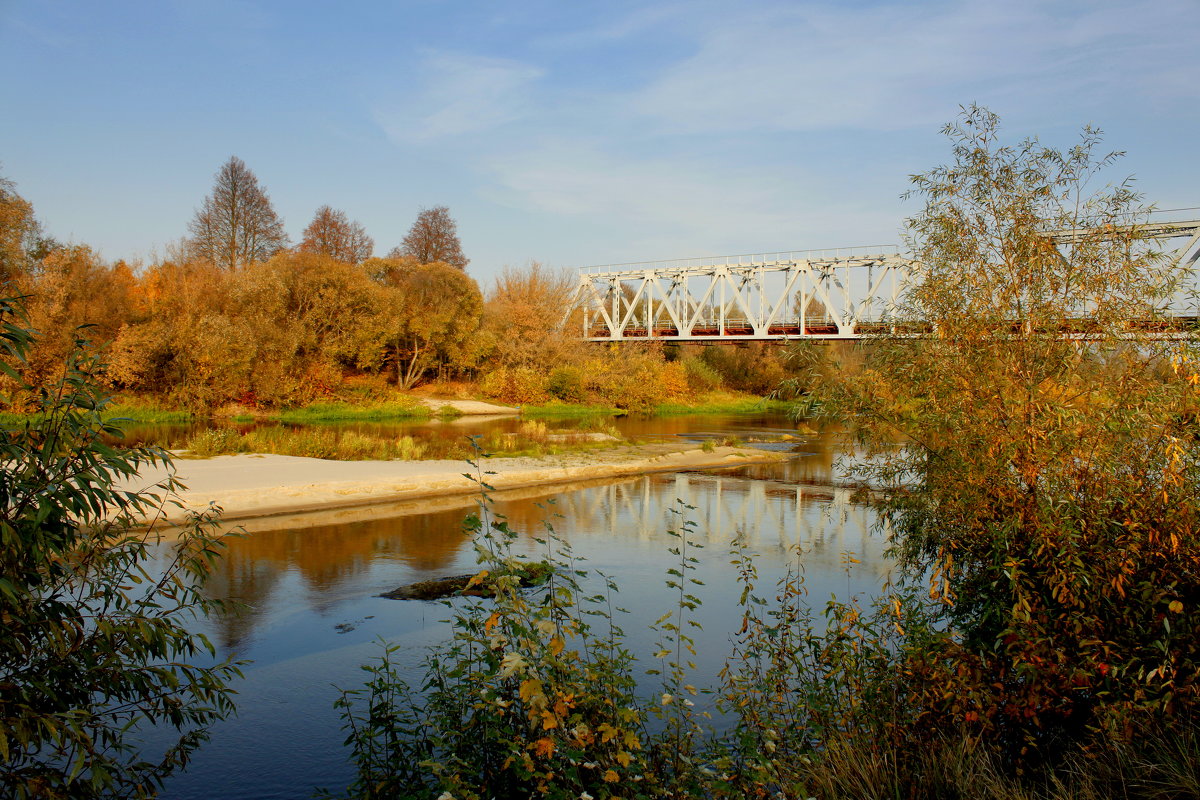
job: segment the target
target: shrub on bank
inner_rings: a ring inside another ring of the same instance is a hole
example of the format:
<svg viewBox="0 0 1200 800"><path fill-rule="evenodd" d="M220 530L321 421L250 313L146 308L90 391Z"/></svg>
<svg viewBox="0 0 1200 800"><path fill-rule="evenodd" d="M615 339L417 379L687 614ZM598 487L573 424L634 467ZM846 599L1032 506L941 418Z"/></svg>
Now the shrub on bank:
<svg viewBox="0 0 1200 800"><path fill-rule="evenodd" d="M233 712L231 681L238 675L238 664L217 660L206 636L188 630L195 618L221 611L223 604L206 596L202 587L221 551L214 514L189 517L175 543L153 551L162 533L152 524L177 487L173 478L141 491L125 491L120 484L140 484L139 470L170 461L164 452L149 448L117 448L104 443L121 432L105 421L108 399L97 383L103 366L93 352L77 342L67 356L57 384L43 388L17 376L35 338L14 301L0 301L0 365L22 394L36 399L32 416L0 431L0 684L0 782L5 798L151 798L206 738L209 725ZM143 741L142 733L153 727L176 736L160 753Z"/></svg>

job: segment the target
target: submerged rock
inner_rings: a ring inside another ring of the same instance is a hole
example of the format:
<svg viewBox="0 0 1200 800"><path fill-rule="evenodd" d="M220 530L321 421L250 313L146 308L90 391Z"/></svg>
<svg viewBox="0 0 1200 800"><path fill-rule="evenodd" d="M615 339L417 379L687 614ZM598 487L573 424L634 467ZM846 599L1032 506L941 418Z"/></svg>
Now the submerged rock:
<svg viewBox="0 0 1200 800"><path fill-rule="evenodd" d="M424 600L437 599L461 593L473 575L460 575L439 578L412 583L384 593L379 596L391 599L417 599Z"/></svg>
<svg viewBox="0 0 1200 800"><path fill-rule="evenodd" d="M552 567L545 562L533 562L494 574L484 570L479 573L444 577L416 582L379 595L384 598L406 600L410 599L431 600L454 596L488 596L492 594L492 587L497 577L515 574L522 588L538 586L546 582L552 573Z"/></svg>

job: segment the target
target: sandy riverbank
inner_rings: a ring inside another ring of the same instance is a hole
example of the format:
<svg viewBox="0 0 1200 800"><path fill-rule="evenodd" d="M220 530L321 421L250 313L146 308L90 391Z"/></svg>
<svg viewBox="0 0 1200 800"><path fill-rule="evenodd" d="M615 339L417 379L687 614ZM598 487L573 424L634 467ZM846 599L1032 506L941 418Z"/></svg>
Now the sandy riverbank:
<svg viewBox="0 0 1200 800"><path fill-rule="evenodd" d="M478 493L478 486L462 474L470 468L463 461L335 461L275 455L234 455L202 460L180 459L175 462L176 477L188 487L178 496L185 509L206 509L213 502L224 509L224 521L234 522L267 517L282 517L308 512L428 500L432 504L443 499ZM498 491L535 487L547 487L657 472L731 467L750 463L780 460L784 455L750 448L719 447L710 452L667 444L654 444L532 458L485 459L482 467L490 473L483 478ZM141 473L144 487L167 477L161 467ZM183 513L176 508L168 516L178 519Z"/></svg>
<svg viewBox="0 0 1200 800"><path fill-rule="evenodd" d="M449 399L427 397L420 398L420 402L430 408L435 414L444 413L448 411L467 416L514 416L519 414L520 410L515 407L505 406L474 400Z"/></svg>

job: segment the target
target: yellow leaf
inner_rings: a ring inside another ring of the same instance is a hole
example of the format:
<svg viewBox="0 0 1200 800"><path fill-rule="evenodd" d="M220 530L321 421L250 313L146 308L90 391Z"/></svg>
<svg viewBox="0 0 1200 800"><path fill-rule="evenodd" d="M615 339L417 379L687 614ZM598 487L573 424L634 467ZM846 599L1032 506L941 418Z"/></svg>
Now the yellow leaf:
<svg viewBox="0 0 1200 800"><path fill-rule="evenodd" d="M543 737L535 742L535 754L541 757L548 757L552 756L555 748L554 742L549 738Z"/></svg>
<svg viewBox="0 0 1200 800"><path fill-rule="evenodd" d="M615 757L618 762L621 766L626 767L632 762L632 758L628 752L624 751L619 751Z"/></svg>
<svg viewBox="0 0 1200 800"><path fill-rule="evenodd" d="M469 580L465 588L468 589L481 584L488 577L489 573L488 569L483 569Z"/></svg>
<svg viewBox="0 0 1200 800"><path fill-rule="evenodd" d="M601 743L606 743L615 737L619 731L610 724L608 723L603 723L596 728L601 735Z"/></svg>
<svg viewBox="0 0 1200 800"><path fill-rule="evenodd" d="M562 638L558 636L555 636L550 639L549 648L552 655L556 656L560 654L564 648L564 642Z"/></svg>
<svg viewBox="0 0 1200 800"><path fill-rule="evenodd" d="M548 730L559 727L558 719L554 713L550 711L543 711L541 715L542 717L542 726L544 730Z"/></svg>
<svg viewBox="0 0 1200 800"><path fill-rule="evenodd" d="M618 781L619 777L617 773L614 770L610 769L604 773L603 778L604 782L614 783Z"/></svg>
<svg viewBox="0 0 1200 800"><path fill-rule="evenodd" d="M1174 613L1179 613L1183 611L1184 605L1178 600L1174 600L1169 605L1169 610Z"/></svg>
<svg viewBox="0 0 1200 800"><path fill-rule="evenodd" d="M519 694L522 701L528 703L537 698L544 698L541 682L535 678L529 678L521 682L519 689Z"/></svg>
<svg viewBox="0 0 1200 800"><path fill-rule="evenodd" d="M485 632L489 631L500 621L500 616L498 612L493 612L485 623Z"/></svg>

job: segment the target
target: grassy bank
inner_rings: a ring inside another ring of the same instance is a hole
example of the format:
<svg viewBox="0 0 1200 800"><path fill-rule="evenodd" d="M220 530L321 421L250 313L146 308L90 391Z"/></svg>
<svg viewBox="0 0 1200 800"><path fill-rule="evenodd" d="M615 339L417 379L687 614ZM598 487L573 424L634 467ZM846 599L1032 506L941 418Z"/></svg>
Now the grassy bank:
<svg viewBox="0 0 1200 800"><path fill-rule="evenodd" d="M193 420L196 416L190 411L174 408L167 408L147 402L133 400L116 402L102 409L101 418L106 423L115 420L129 420L141 423L185 423ZM5 411L0 413L0 424L9 426L22 424L28 421L38 421L41 415L22 414Z"/></svg>
<svg viewBox="0 0 1200 800"><path fill-rule="evenodd" d="M524 405L520 407L521 416L531 418L580 418L602 416L620 416L625 414L625 410L605 405L596 405L552 402L544 405Z"/></svg>
<svg viewBox="0 0 1200 800"><path fill-rule="evenodd" d="M429 417L433 414L430 408L414 398L400 397L393 401L360 405L344 402L316 403L299 408L283 410L266 414L266 419L295 424L343 421L385 421Z"/></svg>
<svg viewBox="0 0 1200 800"><path fill-rule="evenodd" d="M648 416L674 416L696 414L788 413L793 403L737 392L716 391L699 395L690 401L675 401L654 405L648 412ZM552 402L546 404L521 406L521 416L536 418L575 418L595 416L617 416L627 414L625 410L602 404L577 404Z"/></svg>
<svg viewBox="0 0 1200 800"><path fill-rule="evenodd" d="M265 420L291 424L338 422L378 422L435 417L458 416L458 412L446 407L436 412L415 396L396 393L386 399L336 400L283 409L257 408L235 404L216 409L208 414L162 405L149 398L134 397L124 398L106 408L103 413L104 420L127 419L143 423L182 423L205 417L235 421ZM647 413L651 416L672 416L692 414L764 413L786 413L793 404L744 393L713 390L686 401L677 400L652 406ZM552 401L544 404L524 404L519 407L522 417L537 419L608 417L624 415L627 411L606 403L587 404ZM26 415L0 411L0 424L17 424L30 418Z"/></svg>
<svg viewBox="0 0 1200 800"><path fill-rule="evenodd" d="M660 404L654 407L653 416L672 416L694 414L788 413L793 403L746 394L722 392L714 392L699 397L691 402L673 402Z"/></svg>

